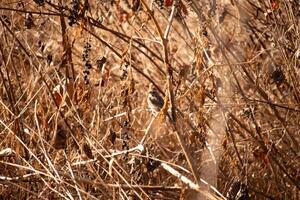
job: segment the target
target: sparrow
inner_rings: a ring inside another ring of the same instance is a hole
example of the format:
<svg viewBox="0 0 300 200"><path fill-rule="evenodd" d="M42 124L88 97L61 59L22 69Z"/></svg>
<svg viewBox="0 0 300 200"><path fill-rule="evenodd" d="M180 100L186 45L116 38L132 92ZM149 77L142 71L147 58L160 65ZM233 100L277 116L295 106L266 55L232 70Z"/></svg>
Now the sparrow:
<svg viewBox="0 0 300 200"><path fill-rule="evenodd" d="M157 89L153 84L150 84L148 94L147 100L148 106L150 109L153 115L156 116L159 111L163 108L164 104L164 100Z"/></svg>

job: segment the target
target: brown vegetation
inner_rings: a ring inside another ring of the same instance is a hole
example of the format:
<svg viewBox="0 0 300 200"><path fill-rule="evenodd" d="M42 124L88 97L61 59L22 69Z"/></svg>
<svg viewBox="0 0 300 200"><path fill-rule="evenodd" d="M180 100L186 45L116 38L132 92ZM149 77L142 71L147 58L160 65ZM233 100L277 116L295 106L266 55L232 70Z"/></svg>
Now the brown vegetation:
<svg viewBox="0 0 300 200"><path fill-rule="evenodd" d="M228 199L300 199L300 149L299 145L300 81L300 5L299 1L269 0L205 0L201 1L193 0L35 0L13 1L0 0L0 195L0 199ZM147 100L149 91L154 96Z"/></svg>

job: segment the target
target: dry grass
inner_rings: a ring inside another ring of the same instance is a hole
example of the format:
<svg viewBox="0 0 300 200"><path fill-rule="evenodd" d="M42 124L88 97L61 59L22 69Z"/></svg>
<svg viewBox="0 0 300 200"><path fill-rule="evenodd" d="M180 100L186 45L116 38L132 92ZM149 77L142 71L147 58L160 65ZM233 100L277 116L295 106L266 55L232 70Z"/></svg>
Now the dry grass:
<svg viewBox="0 0 300 200"><path fill-rule="evenodd" d="M216 1L178 0L176 5L170 0L151 1L147 0L47 1L41 0L10 1L0 0L0 98L0 199L235 199L300 199L299 108L300 25L299 4L295 1L230 0ZM164 99L165 105L156 117L148 109L147 94L150 83L157 87Z"/></svg>

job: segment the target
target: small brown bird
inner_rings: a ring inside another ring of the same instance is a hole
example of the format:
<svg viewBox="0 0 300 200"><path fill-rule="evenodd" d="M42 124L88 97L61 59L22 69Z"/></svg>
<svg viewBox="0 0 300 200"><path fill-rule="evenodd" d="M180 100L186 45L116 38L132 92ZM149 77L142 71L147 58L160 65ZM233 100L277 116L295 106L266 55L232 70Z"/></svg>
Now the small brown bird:
<svg viewBox="0 0 300 200"><path fill-rule="evenodd" d="M150 109L153 115L156 116L159 111L161 110L164 105L164 100L159 93L159 92L156 87L152 84L150 84L148 94L147 102Z"/></svg>

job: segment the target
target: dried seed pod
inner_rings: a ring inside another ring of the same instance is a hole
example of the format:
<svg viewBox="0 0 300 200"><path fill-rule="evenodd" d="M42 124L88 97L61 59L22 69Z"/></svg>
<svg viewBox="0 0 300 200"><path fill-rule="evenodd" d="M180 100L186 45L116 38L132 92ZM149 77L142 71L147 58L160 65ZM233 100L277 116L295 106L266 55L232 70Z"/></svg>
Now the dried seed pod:
<svg viewBox="0 0 300 200"><path fill-rule="evenodd" d="M67 133L61 125L58 125L56 132L53 139L53 147L58 150L63 149L65 149L67 145Z"/></svg>
<svg viewBox="0 0 300 200"><path fill-rule="evenodd" d="M89 59L89 55L91 50L91 45L89 41L86 41L84 46L83 49L82 56L82 60L85 64L84 63L83 77L86 84L89 84L89 80L90 70L92 69L92 65Z"/></svg>

